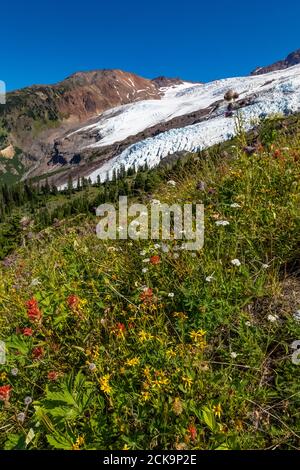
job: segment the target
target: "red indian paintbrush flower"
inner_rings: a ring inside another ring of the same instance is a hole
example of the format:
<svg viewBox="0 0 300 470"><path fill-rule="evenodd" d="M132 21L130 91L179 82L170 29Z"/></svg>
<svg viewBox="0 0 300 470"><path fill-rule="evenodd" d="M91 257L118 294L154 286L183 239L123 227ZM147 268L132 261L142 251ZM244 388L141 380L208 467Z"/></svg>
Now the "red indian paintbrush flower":
<svg viewBox="0 0 300 470"><path fill-rule="evenodd" d="M156 265L160 263L160 257L158 255L154 255L150 257L150 262L152 265Z"/></svg>
<svg viewBox="0 0 300 470"><path fill-rule="evenodd" d="M34 322L35 321L39 321L41 319L42 315L40 310L38 309L40 308L36 308L28 310L27 314L30 321Z"/></svg>
<svg viewBox="0 0 300 470"><path fill-rule="evenodd" d="M282 156L281 151L280 149L275 149L273 154L274 158L280 158Z"/></svg>
<svg viewBox="0 0 300 470"><path fill-rule="evenodd" d="M73 294L67 298L67 303L70 309L76 309L78 306L80 301L79 297Z"/></svg>
<svg viewBox="0 0 300 470"><path fill-rule="evenodd" d="M32 328L26 327L22 330L23 335L26 336L31 336L33 335L33 331Z"/></svg>
<svg viewBox="0 0 300 470"><path fill-rule="evenodd" d="M26 302L26 307L29 309L36 308L38 307L38 303L36 299L34 298L32 298Z"/></svg>
<svg viewBox="0 0 300 470"><path fill-rule="evenodd" d="M51 371L47 374L49 375L47 376L49 380L53 381L57 380L57 379L59 375L59 373L55 371Z"/></svg>
<svg viewBox="0 0 300 470"><path fill-rule="evenodd" d="M197 430L194 424L190 424L187 429L190 437L192 441L196 441L195 440L197 436Z"/></svg>
<svg viewBox="0 0 300 470"><path fill-rule="evenodd" d="M42 314L38 306L38 303L36 299L34 298L33 298L26 302L27 312L28 317L30 321L34 322L35 321L40 321L42 316Z"/></svg>
<svg viewBox="0 0 300 470"><path fill-rule="evenodd" d="M12 388L10 385L5 385L0 387L0 401L8 402L7 401L9 400L10 396L10 395Z"/></svg>
<svg viewBox="0 0 300 470"><path fill-rule="evenodd" d="M124 332L126 328L124 324L125 323L118 322L117 325L117 327L120 332Z"/></svg>
<svg viewBox="0 0 300 470"><path fill-rule="evenodd" d="M146 287L143 291L140 296L141 301L146 302L151 300L153 295L153 292L151 288Z"/></svg>
<svg viewBox="0 0 300 470"><path fill-rule="evenodd" d="M41 359L43 357L44 353L44 351L42 347L36 347L32 350L32 354L35 360L36 359Z"/></svg>

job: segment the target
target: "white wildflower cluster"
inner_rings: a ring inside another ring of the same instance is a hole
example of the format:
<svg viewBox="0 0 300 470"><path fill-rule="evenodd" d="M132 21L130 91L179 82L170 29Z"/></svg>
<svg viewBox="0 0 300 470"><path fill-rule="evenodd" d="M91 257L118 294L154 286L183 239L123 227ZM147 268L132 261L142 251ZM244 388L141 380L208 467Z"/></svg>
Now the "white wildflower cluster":
<svg viewBox="0 0 300 470"><path fill-rule="evenodd" d="M269 322L273 323L277 322L279 318L277 314L271 315L273 314L269 314L267 318Z"/></svg>
<svg viewBox="0 0 300 470"><path fill-rule="evenodd" d="M234 266L238 267L241 266L241 263L239 259L233 259L232 261L231 259L231 264Z"/></svg>
<svg viewBox="0 0 300 470"><path fill-rule="evenodd" d="M229 221L225 220L218 220L214 223L218 226L225 226L229 225Z"/></svg>
<svg viewBox="0 0 300 470"><path fill-rule="evenodd" d="M294 320L298 322L300 322L300 310L296 310L293 315Z"/></svg>

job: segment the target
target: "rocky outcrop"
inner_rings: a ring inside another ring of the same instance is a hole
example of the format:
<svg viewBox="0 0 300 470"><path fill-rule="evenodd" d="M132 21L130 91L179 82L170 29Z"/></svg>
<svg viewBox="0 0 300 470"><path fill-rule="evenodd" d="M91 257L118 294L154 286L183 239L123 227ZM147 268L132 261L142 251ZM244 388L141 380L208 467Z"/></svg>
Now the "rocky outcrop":
<svg viewBox="0 0 300 470"><path fill-rule="evenodd" d="M121 70L99 70L95 71L75 73L63 81L53 85L37 85L14 91L7 94L6 104L0 106L0 151L10 146L17 148L21 150L19 157L25 168L30 168L33 163L37 163L52 151L54 141L60 138L69 129L111 108L136 101L151 99L160 99L161 94L159 88L155 82Z"/></svg>
<svg viewBox="0 0 300 470"><path fill-rule="evenodd" d="M14 147L11 145L7 146L7 147L0 151L0 156L1 156L7 159L12 159L14 157L15 153Z"/></svg>
<svg viewBox="0 0 300 470"><path fill-rule="evenodd" d="M177 85L183 82L182 81L180 78L169 78L162 76L160 76L153 79L152 78L152 82L158 89L171 86L173 85Z"/></svg>
<svg viewBox="0 0 300 470"><path fill-rule="evenodd" d="M75 183L78 177L87 176L92 172L127 149L130 146L145 139L157 136L173 129L183 128L189 126L208 120L212 117L217 115L225 109L225 104L224 100L219 100L206 107L190 113L175 117L169 120L147 128L137 134L131 136L122 141L110 145L97 148L89 148L85 147L80 153L74 154L77 148L83 148L84 139L90 138L92 136L82 133L78 133L72 134L72 140L67 136L60 141L55 143L53 154L50 160L37 168L36 171L31 172L30 177L32 177L47 173L48 177L48 181L58 186L64 185L70 175ZM236 102L236 109L248 107L254 101L254 96L250 96L246 99L241 99ZM76 155L76 161L73 160Z"/></svg>
<svg viewBox="0 0 300 470"><path fill-rule="evenodd" d="M286 69L287 68L296 65L300 63L300 49L297 50L291 53L283 60L278 61L270 65L262 67L257 67L253 72L252 70L251 75L259 75L271 72L278 70Z"/></svg>

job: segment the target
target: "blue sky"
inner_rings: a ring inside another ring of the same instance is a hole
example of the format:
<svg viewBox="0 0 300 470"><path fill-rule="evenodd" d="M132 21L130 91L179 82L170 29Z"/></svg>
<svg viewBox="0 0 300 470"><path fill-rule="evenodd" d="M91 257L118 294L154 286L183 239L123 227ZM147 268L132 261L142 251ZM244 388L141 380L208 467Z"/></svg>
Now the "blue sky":
<svg viewBox="0 0 300 470"><path fill-rule="evenodd" d="M274 0L232 0L228 1L212 0L208 1L196 0L154 0L150 2L110 0L58 1L12 0L0 5L0 23L1 47L0 79L5 81L9 90L37 83L54 83L76 71L106 68L119 68L151 78L162 75L197 81L207 81L223 77L246 74L259 65L267 64L284 57L290 52L300 47L299 21L300 13L300 1L288 0L281 2Z"/></svg>

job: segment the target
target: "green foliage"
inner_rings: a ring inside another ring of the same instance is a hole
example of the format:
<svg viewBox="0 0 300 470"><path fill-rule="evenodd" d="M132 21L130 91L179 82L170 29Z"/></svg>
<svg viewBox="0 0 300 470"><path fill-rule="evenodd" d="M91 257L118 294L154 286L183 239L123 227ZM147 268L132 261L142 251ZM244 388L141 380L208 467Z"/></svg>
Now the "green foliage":
<svg viewBox="0 0 300 470"><path fill-rule="evenodd" d="M0 224L0 259L4 258L8 254L18 247L21 239L21 228L19 222L19 217L11 217L4 223Z"/></svg>
<svg viewBox="0 0 300 470"><path fill-rule="evenodd" d="M95 388L93 384L88 382L82 373L78 373L74 378L74 374L72 374L60 382L58 390L57 388L52 391L47 386L45 399L41 403L41 411L48 415L58 422L62 420L73 422L80 418L88 408L88 406L95 392Z"/></svg>
<svg viewBox="0 0 300 470"><path fill-rule="evenodd" d="M6 146L7 140L6 141L8 134L6 129L1 125L1 120L0 123L0 149L1 149Z"/></svg>
<svg viewBox="0 0 300 470"><path fill-rule="evenodd" d="M280 116L275 115L264 119L261 121L260 126L259 132L261 141L264 146L270 146L275 141L278 136L278 132L277 127L280 122L284 119Z"/></svg>

